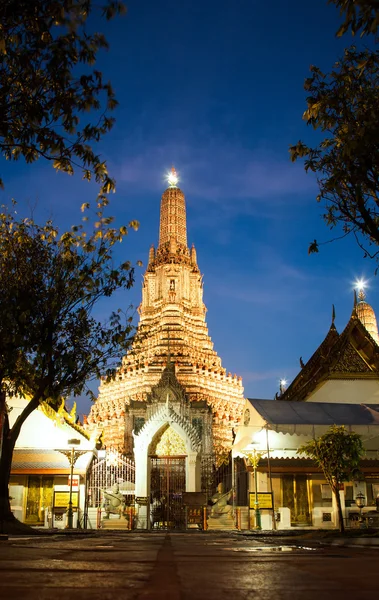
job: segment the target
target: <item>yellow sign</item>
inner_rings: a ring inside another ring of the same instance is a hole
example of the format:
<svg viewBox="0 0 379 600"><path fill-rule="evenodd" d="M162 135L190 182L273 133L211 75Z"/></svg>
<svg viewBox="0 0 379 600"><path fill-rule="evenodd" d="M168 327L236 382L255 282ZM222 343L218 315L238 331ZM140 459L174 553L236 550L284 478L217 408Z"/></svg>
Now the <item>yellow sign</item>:
<svg viewBox="0 0 379 600"><path fill-rule="evenodd" d="M203 518L204 508L203 506L192 506L194 507L188 506L187 509L187 523L190 524L200 524L200 526L203 522Z"/></svg>
<svg viewBox="0 0 379 600"><path fill-rule="evenodd" d="M55 491L54 494L54 507L57 508L66 508L68 507L70 495L69 492L63 491ZM78 508L78 496L79 496L78 492L72 492L72 504L73 508Z"/></svg>
<svg viewBox="0 0 379 600"><path fill-rule="evenodd" d="M273 509L273 494L270 492L257 492L257 498L259 509ZM250 491L249 496L249 509L255 509L255 493Z"/></svg>

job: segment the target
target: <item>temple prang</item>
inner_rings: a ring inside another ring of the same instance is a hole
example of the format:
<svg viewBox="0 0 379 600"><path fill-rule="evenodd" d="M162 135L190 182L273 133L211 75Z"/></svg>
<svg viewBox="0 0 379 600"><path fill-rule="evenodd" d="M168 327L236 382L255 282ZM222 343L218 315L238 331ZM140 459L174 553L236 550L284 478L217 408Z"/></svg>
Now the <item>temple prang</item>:
<svg viewBox="0 0 379 600"><path fill-rule="evenodd" d="M223 454L230 449L232 442L232 431L239 423L244 402L242 379L225 371L209 335L206 320L207 310L203 301L203 277L197 263L197 255L194 245L189 249L187 242L186 208L184 192L177 186L178 178L174 168L168 178L169 186L161 196L159 242L157 248L151 246L142 287L142 300L138 310L140 318L135 341L131 350L125 357L114 381L101 383L98 398L88 417L88 428L102 430L105 447L116 447L129 454L131 450L131 429L151 412L147 407L170 359L175 377L183 389L189 404L195 410L196 406L212 418L211 437L215 452Z"/></svg>

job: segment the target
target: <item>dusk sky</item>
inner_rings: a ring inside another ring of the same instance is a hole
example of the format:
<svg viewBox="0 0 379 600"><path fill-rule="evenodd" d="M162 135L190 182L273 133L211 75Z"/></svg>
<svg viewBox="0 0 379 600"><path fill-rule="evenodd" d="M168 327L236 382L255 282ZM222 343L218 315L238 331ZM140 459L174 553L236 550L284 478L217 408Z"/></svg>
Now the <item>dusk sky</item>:
<svg viewBox="0 0 379 600"><path fill-rule="evenodd" d="M366 299L377 309L378 280L374 277L375 265L364 257L351 238L320 247L320 254L307 256L308 244L315 238L322 242L332 237L321 218L322 207L316 203L317 186L314 176L305 174L302 164L291 164L287 148L301 139L315 145L319 137L301 121L305 106L303 83L312 63L329 71L344 47L352 43L349 34L339 41L334 35L340 21L336 9L324 0L219 1L213 0L127 0L128 14L107 24L99 20L96 27L104 31L111 44L110 52L102 53L97 66L112 82L120 105L115 112L116 125L98 146L117 182L117 193L111 197L111 214L116 215L118 226L132 219L140 220L140 230L117 247L118 259L143 260L144 268L137 268L135 289L121 293L100 306L104 316L119 306L138 305L141 297L141 283L150 245L158 241L160 197L166 187L164 175L175 164L187 203L188 242L196 246L199 266L204 276L204 294L210 335L226 370L242 376L246 397L273 398L282 377L291 380L299 371L299 356L306 362L327 333L331 321L332 303L336 306L336 325L339 332L345 327L353 306L353 281L360 276L370 280ZM28 213L28 205L36 205L35 214L39 221L51 217L64 229L81 220L80 204L93 200L97 188L77 176L58 175L47 162L7 164L1 159L0 169L6 186L0 197L3 204L15 197L19 203L19 211ZM79 412L88 410L89 400L81 401Z"/></svg>

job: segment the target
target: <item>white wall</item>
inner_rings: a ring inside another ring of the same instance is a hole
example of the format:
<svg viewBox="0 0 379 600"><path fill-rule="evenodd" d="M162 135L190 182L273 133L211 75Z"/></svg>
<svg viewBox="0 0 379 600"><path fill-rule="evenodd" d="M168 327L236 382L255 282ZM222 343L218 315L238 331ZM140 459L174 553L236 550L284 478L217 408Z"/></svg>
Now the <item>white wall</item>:
<svg viewBox="0 0 379 600"><path fill-rule="evenodd" d="M379 380L359 380L328 380L307 399L308 402L322 402L358 404L379 404Z"/></svg>

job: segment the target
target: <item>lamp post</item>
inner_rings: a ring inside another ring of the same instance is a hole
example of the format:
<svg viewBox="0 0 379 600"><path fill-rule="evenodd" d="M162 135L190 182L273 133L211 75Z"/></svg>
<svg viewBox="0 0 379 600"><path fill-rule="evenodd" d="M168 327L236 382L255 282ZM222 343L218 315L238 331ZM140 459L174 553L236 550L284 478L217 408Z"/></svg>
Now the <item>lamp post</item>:
<svg viewBox="0 0 379 600"><path fill-rule="evenodd" d="M258 491L257 472L257 468L260 460L264 453L265 452L258 452L254 447L252 452L248 452L244 453L247 457L253 467L254 478L255 498L254 504L255 516L255 530L261 530L261 514L258 499Z"/></svg>
<svg viewBox="0 0 379 600"><path fill-rule="evenodd" d="M89 452L89 450L77 450L74 448L80 444L80 439L72 439L68 441L68 445L72 447L68 450L56 450L63 454L68 458L70 465L70 486L68 507L67 516L67 526L68 530L73 528L73 517L72 494L72 486L73 478L74 466L78 458L85 453Z"/></svg>
<svg viewBox="0 0 379 600"><path fill-rule="evenodd" d="M362 511L365 506L365 499L366 501L364 494L361 492L360 492L356 495L355 500L355 502L360 511L360 521L361 525L363 521Z"/></svg>

